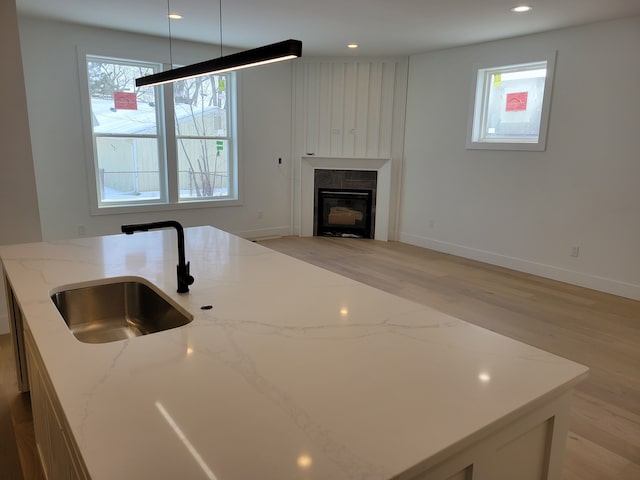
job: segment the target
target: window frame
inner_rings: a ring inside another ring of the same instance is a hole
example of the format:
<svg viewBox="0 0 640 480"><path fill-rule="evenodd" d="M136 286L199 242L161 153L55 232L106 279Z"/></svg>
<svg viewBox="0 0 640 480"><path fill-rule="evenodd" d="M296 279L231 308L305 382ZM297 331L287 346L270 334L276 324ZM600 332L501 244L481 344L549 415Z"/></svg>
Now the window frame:
<svg viewBox="0 0 640 480"><path fill-rule="evenodd" d="M173 87L170 94L172 98L171 105L173 122L172 135L174 136L175 150L172 154L175 154L175 170L178 177L180 174L180 152L183 146L179 143L183 140L216 141L226 142L228 146L227 156L232 167L228 172L228 181L231 192L237 192L237 171L235 157L236 148L234 130L233 124L235 100L234 96L235 86L235 80L233 72L224 74L225 79L225 105L229 106L226 122L226 135L208 134L204 133L197 135L178 134L176 126L177 117L175 111L174 91ZM232 195L215 199L208 196L206 200L202 200L197 197L181 197L179 192L180 186L179 178L176 184L178 185L176 203L198 203L210 201L219 202L224 201L228 201ZM227 93L232 99L226 99ZM175 82L169 85L174 86Z"/></svg>
<svg viewBox="0 0 640 480"><path fill-rule="evenodd" d="M542 55L532 55L526 58L500 60L474 65L471 99L466 140L466 149L527 151L546 151L546 145L548 129L556 58L556 51ZM546 71L539 130L537 142L517 137L508 140L500 139L483 139L480 130L487 124L487 106L489 99L489 92L491 87L489 79L493 73L507 73L535 68L526 68L546 61Z"/></svg>
<svg viewBox="0 0 640 480"><path fill-rule="evenodd" d="M167 159L167 141L164 127L166 114L164 106L164 97L158 89L154 87L154 99L156 103L155 112L155 134L147 134L130 133L124 134L95 132L91 121L88 131L91 140L91 155L93 162L91 170L93 173L92 177L95 184L95 201L98 209L134 206L146 206L169 203L167 171L169 170ZM157 144L159 194L158 198L140 199L136 202L128 200L103 202L101 198L100 185L100 166L98 156L98 138L127 139L155 139ZM163 65L157 62L137 61L129 59L116 58L109 56L102 56L87 54L85 58L84 67L86 73L89 62L101 62L106 63L110 61L117 65L144 66L152 69L154 73L163 70ZM87 75L85 89L88 95L89 117L93 119L93 109L91 104L92 100L89 92L88 73Z"/></svg>
<svg viewBox="0 0 640 480"><path fill-rule="evenodd" d="M237 89L239 82L235 73L227 73L226 92L226 101L229 106L228 131L230 149L229 154L229 179L232 195L223 198L179 199L177 139L175 129L175 115L172 84L161 86L155 86L155 98L158 106L156 135L159 143L159 177L165 184L160 186L160 199L136 202L116 202L106 204L100 201L98 160L95 148L95 138L91 121L91 101L89 90L87 66L91 59L113 60L115 62L148 65L152 64L159 65L162 70L171 69L170 64L151 60L138 60L127 54L122 55L102 52L97 49L87 50L78 48L77 52L81 89L80 96L82 111L85 152L91 215L120 214L131 213L233 206L242 204L241 189L241 175L238 132L239 114Z"/></svg>

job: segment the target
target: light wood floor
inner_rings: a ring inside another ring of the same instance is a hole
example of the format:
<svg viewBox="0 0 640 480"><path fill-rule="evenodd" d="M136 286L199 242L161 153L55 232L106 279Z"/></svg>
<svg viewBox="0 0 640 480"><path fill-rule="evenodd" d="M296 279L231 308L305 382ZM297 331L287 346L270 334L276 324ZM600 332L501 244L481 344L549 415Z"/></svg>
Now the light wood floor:
<svg viewBox="0 0 640 480"><path fill-rule="evenodd" d="M262 245L400 296L429 305L451 315L587 365L591 368L590 377L578 386L575 396L565 459L564 480L640 480L640 302L598 292L395 242L315 237L306 238L288 237L261 241ZM17 394L12 353L8 336L0 336L0 479L43 479L36 457L28 396ZM20 473L20 460L25 474Z"/></svg>

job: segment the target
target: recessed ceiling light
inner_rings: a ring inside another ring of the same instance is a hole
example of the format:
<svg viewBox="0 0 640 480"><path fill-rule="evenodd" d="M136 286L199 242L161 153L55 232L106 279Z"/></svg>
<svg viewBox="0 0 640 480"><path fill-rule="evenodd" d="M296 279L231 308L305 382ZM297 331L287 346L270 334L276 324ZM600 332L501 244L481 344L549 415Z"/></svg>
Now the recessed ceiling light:
<svg viewBox="0 0 640 480"><path fill-rule="evenodd" d="M512 8L511 9L512 12L517 13L523 13L528 12L532 10L532 6L528 5L520 5Z"/></svg>
<svg viewBox="0 0 640 480"><path fill-rule="evenodd" d="M167 16L171 19L181 19L184 17L181 14L177 13L171 13Z"/></svg>
<svg viewBox="0 0 640 480"><path fill-rule="evenodd" d="M351 44L347 44L347 47L351 49L355 49L359 47L359 45L355 43L349 43Z"/></svg>

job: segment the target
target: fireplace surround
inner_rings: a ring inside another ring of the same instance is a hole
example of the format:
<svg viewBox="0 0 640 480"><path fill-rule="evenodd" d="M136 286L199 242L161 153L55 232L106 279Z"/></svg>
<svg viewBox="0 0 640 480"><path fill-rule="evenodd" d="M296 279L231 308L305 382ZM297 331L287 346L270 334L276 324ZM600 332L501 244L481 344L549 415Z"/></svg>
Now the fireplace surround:
<svg viewBox="0 0 640 480"><path fill-rule="evenodd" d="M376 184L375 205L372 215L372 224L375 225L374 238L378 240L387 241L389 237L391 178L391 158L331 157L313 155L303 155L301 159L299 200L299 231L301 236L314 236L315 185L315 171L320 170L358 170L375 172L377 176Z"/></svg>

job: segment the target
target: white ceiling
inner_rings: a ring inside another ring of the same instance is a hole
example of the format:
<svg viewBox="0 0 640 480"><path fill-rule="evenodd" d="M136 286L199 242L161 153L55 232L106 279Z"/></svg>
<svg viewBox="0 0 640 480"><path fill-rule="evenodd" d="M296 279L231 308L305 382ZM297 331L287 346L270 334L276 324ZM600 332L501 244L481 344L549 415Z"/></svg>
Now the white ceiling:
<svg viewBox="0 0 640 480"><path fill-rule="evenodd" d="M529 0L534 11L524 14L514 14L509 11L512 6L524 3L520 0L222 0L222 44L246 49L291 38L302 40L304 55L404 55L504 38L617 18L640 15L640 0ZM171 22L171 37L218 44L220 39L219 22L220 0L16 0L19 13L168 37L169 29L167 18L167 7L184 15L184 19ZM362 45L358 50L350 51L344 46L352 41Z"/></svg>

